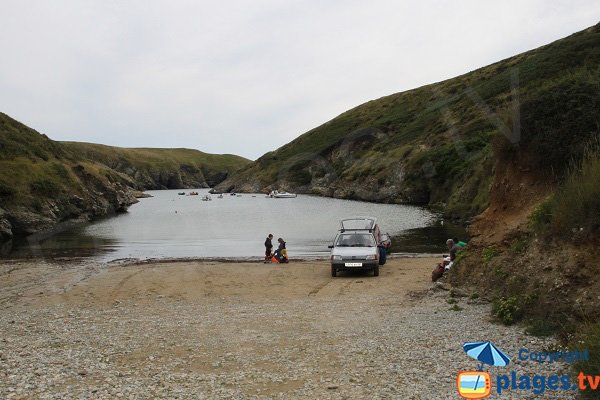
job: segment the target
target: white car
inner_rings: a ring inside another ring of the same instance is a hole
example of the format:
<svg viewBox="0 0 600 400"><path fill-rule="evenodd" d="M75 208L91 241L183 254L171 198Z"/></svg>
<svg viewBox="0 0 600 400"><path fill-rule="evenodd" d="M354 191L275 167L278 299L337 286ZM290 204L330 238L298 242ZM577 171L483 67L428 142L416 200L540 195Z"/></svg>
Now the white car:
<svg viewBox="0 0 600 400"><path fill-rule="evenodd" d="M341 228L334 240L333 245L329 246L331 250L330 261L331 259L331 276L336 277L338 271L372 270L375 277L379 275L379 253L375 237L373 233L376 225L376 219L371 217L354 217L341 220Z"/></svg>

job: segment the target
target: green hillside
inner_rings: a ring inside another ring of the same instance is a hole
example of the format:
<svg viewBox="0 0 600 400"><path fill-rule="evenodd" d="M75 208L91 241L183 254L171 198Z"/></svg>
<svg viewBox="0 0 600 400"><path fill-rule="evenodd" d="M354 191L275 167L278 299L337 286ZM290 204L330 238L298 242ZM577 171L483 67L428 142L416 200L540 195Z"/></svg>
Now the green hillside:
<svg viewBox="0 0 600 400"><path fill-rule="evenodd" d="M130 205L136 202L131 190L134 185L132 179L103 165L84 158L36 131L16 121L0 112L0 239L9 239L13 234L18 235L30 234L48 229L60 222L81 217L89 219L124 210Z"/></svg>
<svg viewBox="0 0 600 400"><path fill-rule="evenodd" d="M125 149L96 144L55 141L0 112L0 242L9 239L14 235L26 235L51 229L61 222L76 220L86 221L124 210L137 201L134 196L134 190L213 186L250 161L237 156L209 154L189 149Z"/></svg>
<svg viewBox="0 0 600 400"><path fill-rule="evenodd" d="M186 187L196 188L201 187L211 187L221 182L231 173L247 165L250 161L239 156L210 154L191 149L131 148L122 148L90 143L74 142L61 142L67 149L88 159L104 164L112 169L123 173L133 178L140 189L174 189Z"/></svg>
<svg viewBox="0 0 600 400"><path fill-rule="evenodd" d="M524 323L529 333L537 335L559 334L560 344L570 349L591 349L591 362L574 365L573 373L600 374L600 357L595 350L600 348L600 322L594 317L600 313L600 269L596 258L600 240L600 24L550 44L451 79L365 103L302 135L288 144L267 154L219 186L222 190L261 191L280 189L338 197L383 202L428 204L444 211L446 216L469 220L469 242L443 280L472 293L470 298L491 302L493 318L505 324ZM597 398L597 393L591 391L582 398Z"/></svg>
<svg viewBox="0 0 600 400"><path fill-rule="evenodd" d="M245 169L220 185L220 189L240 191L264 191L277 188L336 197L399 203L420 203L439 206L448 212L460 215L474 215L485 209L489 201L489 191L497 160L507 154L518 154L525 168L534 168L544 174L559 176L571 158L579 156L587 137L598 131L598 115L600 95L600 29L596 26L548 45L516 56L452 79L367 102L302 135L290 143L264 155ZM512 128L520 124L520 137L510 137L519 132Z"/></svg>

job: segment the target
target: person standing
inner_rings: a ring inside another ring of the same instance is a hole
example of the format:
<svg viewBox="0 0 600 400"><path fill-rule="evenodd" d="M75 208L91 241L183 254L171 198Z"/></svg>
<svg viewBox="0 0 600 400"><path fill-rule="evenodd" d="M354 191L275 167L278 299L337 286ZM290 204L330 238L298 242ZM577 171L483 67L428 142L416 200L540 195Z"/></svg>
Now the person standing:
<svg viewBox="0 0 600 400"><path fill-rule="evenodd" d="M269 234L265 241L264 246L265 244L265 260L264 262L266 263L271 261L272 255L273 243L272 245L273 234Z"/></svg>

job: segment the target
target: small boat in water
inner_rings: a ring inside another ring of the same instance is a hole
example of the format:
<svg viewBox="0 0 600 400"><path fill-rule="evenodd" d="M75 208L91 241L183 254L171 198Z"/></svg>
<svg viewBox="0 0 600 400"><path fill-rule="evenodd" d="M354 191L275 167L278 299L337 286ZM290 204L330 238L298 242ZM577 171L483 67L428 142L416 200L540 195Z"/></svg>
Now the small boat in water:
<svg viewBox="0 0 600 400"><path fill-rule="evenodd" d="M196 196L200 193L196 192L190 192L190 194L188 195L192 196Z"/></svg>
<svg viewBox="0 0 600 400"><path fill-rule="evenodd" d="M298 194L286 192L285 191L281 192L274 190L275 191L271 191L267 197L272 198L296 198Z"/></svg>
<svg viewBox="0 0 600 400"><path fill-rule="evenodd" d="M212 199L210 195L206 195L202 197L202 201L211 201Z"/></svg>
<svg viewBox="0 0 600 400"><path fill-rule="evenodd" d="M222 199L223 197L222 193L221 195L220 193L218 196L219 199Z"/></svg>
<svg viewBox="0 0 600 400"><path fill-rule="evenodd" d="M179 192L178 195L184 195L187 193L183 192Z"/></svg>

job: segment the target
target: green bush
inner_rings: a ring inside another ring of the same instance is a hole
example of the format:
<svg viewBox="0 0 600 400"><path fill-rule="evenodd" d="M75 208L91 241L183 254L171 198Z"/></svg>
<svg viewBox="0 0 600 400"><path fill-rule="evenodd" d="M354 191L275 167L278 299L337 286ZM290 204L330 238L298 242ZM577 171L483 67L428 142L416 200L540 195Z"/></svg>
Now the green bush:
<svg viewBox="0 0 600 400"><path fill-rule="evenodd" d="M0 182L0 197L12 197L15 193L15 192L14 188L3 182Z"/></svg>
<svg viewBox="0 0 600 400"><path fill-rule="evenodd" d="M54 196L60 193L61 189L60 186L53 181L47 179L38 180L34 181L30 184L30 188L33 193L38 195L49 196Z"/></svg>
<svg viewBox="0 0 600 400"><path fill-rule="evenodd" d="M461 262L463 260L469 257L469 254L468 249L462 248L464 249L462 249L456 253L456 256L453 262L453 266L455 267L459 265Z"/></svg>
<svg viewBox="0 0 600 400"><path fill-rule="evenodd" d="M37 198L35 198L31 200L31 205L34 210L38 212L40 212L42 211L44 207L44 203L39 199Z"/></svg>
<svg viewBox="0 0 600 400"><path fill-rule="evenodd" d="M551 336L555 334L559 331L561 327L556 324L552 318L536 318L529 321L525 330L526 334L541 337L546 337Z"/></svg>
<svg viewBox="0 0 600 400"><path fill-rule="evenodd" d="M525 238L519 238L514 240L511 244L511 249L514 253L518 254L522 254L524 253L526 249L528 244L528 240Z"/></svg>
<svg viewBox="0 0 600 400"><path fill-rule="evenodd" d="M521 129L522 137L519 145L527 154L533 168L551 171L557 176L561 176L568 171L569 163L573 160L577 161L581 159L586 142L598 131L598 112L600 105L598 78L598 70L592 72L585 70L572 74L563 74L556 83L551 81L531 92L521 103Z"/></svg>
<svg viewBox="0 0 600 400"><path fill-rule="evenodd" d="M600 229L600 136L588 147L584 158L578 168L574 168L563 186L555 196L555 200L552 205L551 216L551 231L555 234L569 234L573 228L583 228L594 234Z"/></svg>
<svg viewBox="0 0 600 400"><path fill-rule="evenodd" d="M570 172L561 186L553 196L540 204L529 217L529 227L539 233L561 236L568 236L575 230L583 229L585 234L583 237L597 236L600 230L600 171L600 136L596 136L587 146L582 160L571 164Z"/></svg>
<svg viewBox="0 0 600 400"><path fill-rule="evenodd" d="M498 250L496 248L492 247L486 247L482 252L482 260L484 264L488 264L492 259L496 257L500 254Z"/></svg>
<svg viewBox="0 0 600 400"><path fill-rule="evenodd" d="M71 177L67 169L64 165L65 164L57 163L53 163L52 166L52 171L58 176L64 180L71 180Z"/></svg>
<svg viewBox="0 0 600 400"><path fill-rule="evenodd" d="M502 280L506 280L510 275L510 274L502 269L499 265L494 268L494 275Z"/></svg>
<svg viewBox="0 0 600 400"><path fill-rule="evenodd" d="M529 215L528 220L528 224L531 229L538 232L544 231L550 223L552 219L552 199L548 199L537 206L535 210Z"/></svg>
<svg viewBox="0 0 600 400"><path fill-rule="evenodd" d="M289 181L295 183L299 185L304 185L309 184L312 180L312 176L309 171L308 171L304 169L296 169L298 170L290 171L290 172L288 176Z"/></svg>
<svg viewBox="0 0 600 400"><path fill-rule="evenodd" d="M509 325L513 324L521 319L523 315L523 310L517 297L510 297L506 298L503 297L493 302L492 310L493 314L505 325Z"/></svg>

